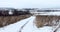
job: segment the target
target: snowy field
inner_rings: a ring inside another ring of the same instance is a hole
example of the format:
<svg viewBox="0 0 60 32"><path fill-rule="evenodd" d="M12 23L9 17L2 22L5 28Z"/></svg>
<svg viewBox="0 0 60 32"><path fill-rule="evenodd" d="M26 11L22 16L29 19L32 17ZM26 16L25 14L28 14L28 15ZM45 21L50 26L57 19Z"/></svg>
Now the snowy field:
<svg viewBox="0 0 60 32"><path fill-rule="evenodd" d="M51 15L60 16L60 12L43 12L43 13L39 15Z"/></svg>
<svg viewBox="0 0 60 32"><path fill-rule="evenodd" d="M33 22L35 18L35 16L32 16L28 18L17 22L13 24L11 24L2 28L0 28L0 32L19 32L21 30L21 32L53 32L53 28L51 27L46 26L39 28L36 27L33 23ZM21 28L28 20L28 23L24 26L22 30L21 29ZM59 32L59 31L60 30L56 31Z"/></svg>
<svg viewBox="0 0 60 32"><path fill-rule="evenodd" d="M52 15L56 16L60 16L60 12L31 12L32 14L37 15L47 15L51 16Z"/></svg>

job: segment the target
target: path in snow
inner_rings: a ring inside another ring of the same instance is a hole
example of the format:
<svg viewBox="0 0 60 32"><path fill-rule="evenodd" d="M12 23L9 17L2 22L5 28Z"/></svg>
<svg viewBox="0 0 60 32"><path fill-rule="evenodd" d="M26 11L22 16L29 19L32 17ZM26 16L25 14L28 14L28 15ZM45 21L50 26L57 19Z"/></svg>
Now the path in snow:
<svg viewBox="0 0 60 32"><path fill-rule="evenodd" d="M36 17L32 16L28 18L23 20L19 21L16 23L6 26L2 28L0 28L0 32L19 32L20 29L22 25L23 25L30 19L31 19L24 27L22 30L22 32L52 32L52 27L47 27L47 26L39 28L36 27L33 23L33 22L35 18Z"/></svg>

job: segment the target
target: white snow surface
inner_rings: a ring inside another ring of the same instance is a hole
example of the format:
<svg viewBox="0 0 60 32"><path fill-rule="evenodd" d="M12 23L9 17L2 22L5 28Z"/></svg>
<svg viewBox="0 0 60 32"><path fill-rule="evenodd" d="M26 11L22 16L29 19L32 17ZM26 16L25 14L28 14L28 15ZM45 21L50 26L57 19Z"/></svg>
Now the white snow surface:
<svg viewBox="0 0 60 32"><path fill-rule="evenodd" d="M10 16L12 14L14 13L11 11L9 11Z"/></svg>
<svg viewBox="0 0 60 32"><path fill-rule="evenodd" d="M44 15L55 16L60 16L60 12L32 12L36 14L34 15Z"/></svg>
<svg viewBox="0 0 60 32"><path fill-rule="evenodd" d="M53 32L52 29L52 27L45 26L40 28L37 28L33 23L33 22L35 18L35 16L32 16L26 19L24 19L13 24L11 24L2 28L0 28L0 32L19 32L20 29L22 25L23 25L29 20L30 20L23 28L21 31L22 32ZM59 30L58 29L58 31L59 31Z"/></svg>
<svg viewBox="0 0 60 32"><path fill-rule="evenodd" d="M55 15L60 16L60 12L43 12L45 13L40 15Z"/></svg>

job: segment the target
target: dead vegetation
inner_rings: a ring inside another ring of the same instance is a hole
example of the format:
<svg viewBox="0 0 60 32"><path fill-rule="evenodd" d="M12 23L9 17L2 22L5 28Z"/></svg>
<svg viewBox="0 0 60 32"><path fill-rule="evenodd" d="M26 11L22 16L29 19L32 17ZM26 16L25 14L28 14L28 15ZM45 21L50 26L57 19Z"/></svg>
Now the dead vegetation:
<svg viewBox="0 0 60 32"><path fill-rule="evenodd" d="M38 28L44 26L56 26L58 23L60 19L60 16L36 16L35 23Z"/></svg>
<svg viewBox="0 0 60 32"><path fill-rule="evenodd" d="M32 15L20 15L18 16L0 16L0 27L6 26L7 25L12 24L20 20L30 17Z"/></svg>

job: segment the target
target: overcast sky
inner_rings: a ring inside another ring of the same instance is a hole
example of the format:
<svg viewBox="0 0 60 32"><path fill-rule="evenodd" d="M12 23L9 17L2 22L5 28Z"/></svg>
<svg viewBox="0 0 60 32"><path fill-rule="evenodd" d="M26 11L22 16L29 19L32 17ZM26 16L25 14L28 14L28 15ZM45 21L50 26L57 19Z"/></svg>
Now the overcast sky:
<svg viewBox="0 0 60 32"><path fill-rule="evenodd" d="M0 7L7 7L20 8L57 8L55 7L60 8L60 0L0 0Z"/></svg>

